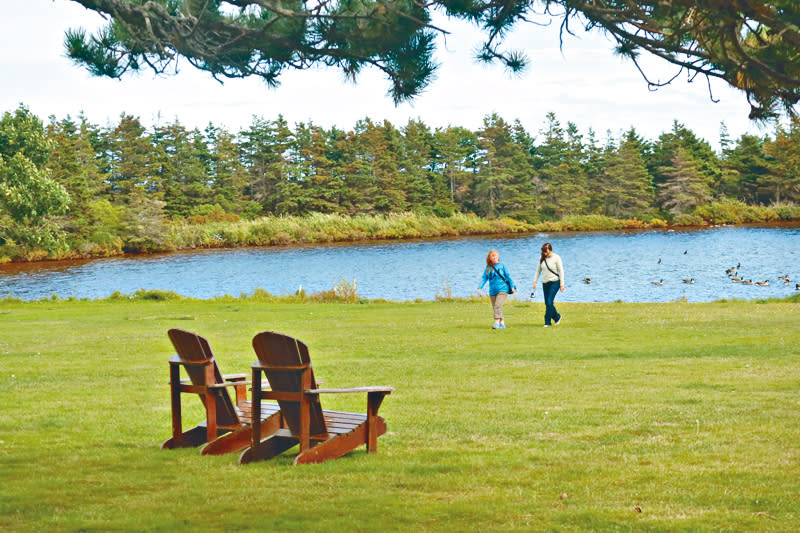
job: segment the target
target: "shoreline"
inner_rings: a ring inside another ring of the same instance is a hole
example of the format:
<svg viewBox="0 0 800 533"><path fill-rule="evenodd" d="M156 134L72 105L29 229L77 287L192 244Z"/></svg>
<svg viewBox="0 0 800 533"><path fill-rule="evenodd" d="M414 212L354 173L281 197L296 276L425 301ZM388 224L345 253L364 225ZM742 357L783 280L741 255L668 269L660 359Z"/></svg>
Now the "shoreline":
<svg viewBox="0 0 800 533"><path fill-rule="evenodd" d="M270 248L332 247L409 242L425 242L448 241L461 239L493 237L499 239L511 239L539 235L564 234L622 233L700 231L739 227L746 228L774 228L785 229L800 228L800 219L787 221L753 222L734 224L679 225L643 227L633 227L559 230L537 229L518 231L492 232L444 233L439 235L399 237L378 237L321 241L308 241L282 242L271 244L243 244L239 245L223 244L216 246L192 246L153 252L123 252L119 254L102 254L72 257L47 257L28 260L13 260L4 262L0 261L0 273L8 272L12 273L31 270L32 265L47 265L48 269L60 266L66 267L80 265L103 259L122 259L151 258L193 253L203 251L218 251L222 252L232 250Z"/></svg>

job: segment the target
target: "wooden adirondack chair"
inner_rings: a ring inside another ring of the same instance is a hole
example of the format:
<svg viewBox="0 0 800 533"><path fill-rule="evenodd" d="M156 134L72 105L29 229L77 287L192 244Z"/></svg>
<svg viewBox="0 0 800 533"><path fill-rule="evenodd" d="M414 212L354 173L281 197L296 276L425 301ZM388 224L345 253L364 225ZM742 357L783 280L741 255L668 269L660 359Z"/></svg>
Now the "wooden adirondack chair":
<svg viewBox="0 0 800 533"><path fill-rule="evenodd" d="M250 446L252 413L246 391L248 374L222 375L208 341L204 337L188 331L176 328L168 330L168 334L177 353L170 360L170 384L172 415L172 437L162 444L161 449L171 449L181 447L192 447L208 443L202 450L202 454L217 454L239 451ZM203 403L207 419L188 431L182 431L181 393L197 393ZM264 426L277 428L281 422L277 404L273 403L260 406L260 417ZM236 404L232 401L227 388L234 387L236 395ZM180 367L185 369L189 378L182 381Z"/></svg>
<svg viewBox="0 0 800 533"><path fill-rule="evenodd" d="M242 464L257 460L270 458L299 444L300 450L293 464L316 463L340 457L364 443L369 453L377 451L377 438L386 432L386 422L376 414L385 396L393 391L393 387L364 387L348 389L318 389L306 344L292 337L274 332L261 332L253 340L253 346L259 360L252 365L252 406L254 421L252 428L252 445L239 456ZM367 393L366 414L351 413L323 410L320 401L321 393ZM282 425L281 429L266 428L257 421L259 412L263 409L262 399L276 400L280 407ZM262 372L267 376L271 390L265 390L262 386Z"/></svg>

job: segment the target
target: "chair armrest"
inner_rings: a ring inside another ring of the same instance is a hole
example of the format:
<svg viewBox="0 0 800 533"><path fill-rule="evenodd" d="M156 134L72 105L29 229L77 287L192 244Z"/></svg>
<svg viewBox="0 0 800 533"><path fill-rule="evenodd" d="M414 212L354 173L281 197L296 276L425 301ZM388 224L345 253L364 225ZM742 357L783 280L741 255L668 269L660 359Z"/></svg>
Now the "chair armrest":
<svg viewBox="0 0 800 533"><path fill-rule="evenodd" d="M230 381L232 382L221 383L209 385L207 388L212 389L230 387L235 387L245 385L243 386L251 385L251 382L247 381Z"/></svg>
<svg viewBox="0 0 800 533"><path fill-rule="evenodd" d="M226 374L222 376L224 380L229 381L238 381L245 380L249 378L250 378L250 374L246 373L237 373L235 374Z"/></svg>
<svg viewBox="0 0 800 533"><path fill-rule="evenodd" d="M173 365L198 366L202 366L210 363L214 358L209 358L197 360L189 360L181 358L179 355L175 354L169 359L169 363Z"/></svg>
<svg viewBox="0 0 800 533"><path fill-rule="evenodd" d="M230 381L223 383L208 385L207 388L220 388L241 386L244 385L244 386L251 385L251 381L238 380L242 378L237 378L237 381ZM186 379L181 379L179 383L182 385L192 385L192 381L188 378L184 378ZM244 378L249 377L245 374L241 374Z"/></svg>
<svg viewBox="0 0 800 533"><path fill-rule="evenodd" d="M268 370L283 371L302 371L307 369L311 367L310 363L299 364L295 365L264 365L259 360L251 364L252 369Z"/></svg>
<svg viewBox="0 0 800 533"><path fill-rule="evenodd" d="M385 386L370 386L368 387L362 387L342 389L308 389L303 392L307 394L329 394L344 393L383 392L388 394L395 390L395 387Z"/></svg>

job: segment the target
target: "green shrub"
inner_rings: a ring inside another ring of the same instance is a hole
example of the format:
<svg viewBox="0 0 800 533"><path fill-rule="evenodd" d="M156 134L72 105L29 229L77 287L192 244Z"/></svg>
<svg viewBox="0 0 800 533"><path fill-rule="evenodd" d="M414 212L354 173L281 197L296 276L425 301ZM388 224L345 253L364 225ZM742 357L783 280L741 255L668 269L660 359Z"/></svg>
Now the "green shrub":
<svg viewBox="0 0 800 533"><path fill-rule="evenodd" d="M712 224L733 224L742 223L745 218L745 213L748 206L737 200L728 199L725 199L698 207L694 210L696 215L701 217L706 221Z"/></svg>
<svg viewBox="0 0 800 533"><path fill-rule="evenodd" d="M225 210L218 204L211 205L205 204L193 208L189 217L187 217L187 221L191 224L205 224L211 222L236 222L240 219L237 215L225 212Z"/></svg>
<svg viewBox="0 0 800 533"><path fill-rule="evenodd" d="M294 242L293 238L289 234L284 231L279 231L270 239L270 244L275 245L285 245Z"/></svg>
<svg viewBox="0 0 800 533"><path fill-rule="evenodd" d="M182 296L172 291L160 290L152 290L138 289L130 298L134 300L161 301L178 300L182 299Z"/></svg>
<svg viewBox="0 0 800 533"><path fill-rule="evenodd" d="M672 221L673 225L682 226L699 226L704 225L705 221L702 217L696 214L683 213L683 214L676 215Z"/></svg>
<svg viewBox="0 0 800 533"><path fill-rule="evenodd" d="M775 212L780 220L788 221L793 220L800 220L800 206L791 204L783 204L774 207Z"/></svg>

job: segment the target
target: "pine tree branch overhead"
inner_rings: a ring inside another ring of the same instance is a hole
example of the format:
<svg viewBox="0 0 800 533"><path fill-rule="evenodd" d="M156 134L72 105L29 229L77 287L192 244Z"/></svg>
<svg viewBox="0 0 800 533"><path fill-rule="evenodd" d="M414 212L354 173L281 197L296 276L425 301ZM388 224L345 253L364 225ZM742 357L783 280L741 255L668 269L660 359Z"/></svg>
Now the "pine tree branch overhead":
<svg viewBox="0 0 800 533"><path fill-rule="evenodd" d="M318 0L306 3L300 0L72 0L109 18L109 24L93 36L78 28L67 32L65 44L69 56L94 74L119 78L129 72L148 68L159 74L177 71L180 57L217 79L258 76L274 87L285 69L305 69L321 64L337 68L354 80L365 67L376 67L386 75L394 103L415 98L434 78L436 65L433 59L435 34L446 31L430 24L433 11L477 24L486 38L477 59L499 62L512 71L519 71L527 65L524 52L503 49L503 38L520 24L535 32L537 22L560 21L561 32L570 32L570 24L604 32L616 42L615 52L631 60L652 88L669 84L681 74L719 78L743 92L751 106L750 118L762 120L783 112L794 116L800 94L800 7L795 0L427 0ZM651 81L639 61L645 51L675 66L675 76L664 82Z"/></svg>

